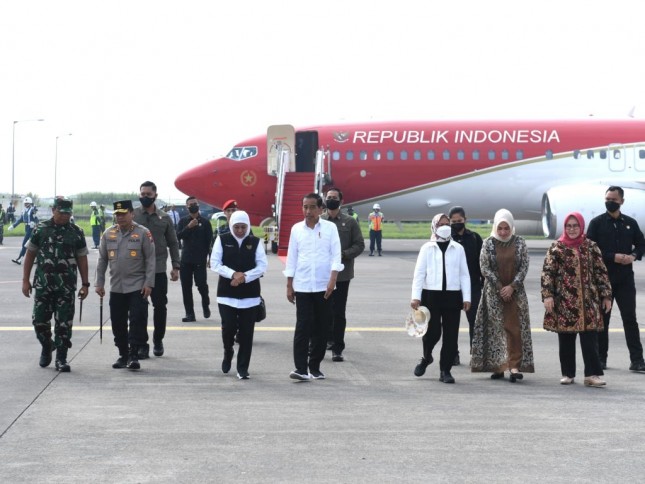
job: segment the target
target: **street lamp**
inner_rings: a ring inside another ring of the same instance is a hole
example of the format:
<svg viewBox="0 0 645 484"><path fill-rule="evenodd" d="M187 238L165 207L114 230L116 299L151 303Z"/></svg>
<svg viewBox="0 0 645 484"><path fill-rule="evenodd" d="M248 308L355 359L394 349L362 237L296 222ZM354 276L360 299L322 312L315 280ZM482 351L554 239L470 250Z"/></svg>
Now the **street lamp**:
<svg viewBox="0 0 645 484"><path fill-rule="evenodd" d="M54 177L54 199L56 198L57 194L57 168L58 148L58 139L64 136L71 136L72 134L73 133L68 133L60 135L56 136L56 145L55 156Z"/></svg>
<svg viewBox="0 0 645 484"><path fill-rule="evenodd" d="M11 202L13 202L15 194L15 128L17 123L24 122L40 122L45 120L43 119L30 119L26 120L13 120L12 147L12 181L11 198Z"/></svg>

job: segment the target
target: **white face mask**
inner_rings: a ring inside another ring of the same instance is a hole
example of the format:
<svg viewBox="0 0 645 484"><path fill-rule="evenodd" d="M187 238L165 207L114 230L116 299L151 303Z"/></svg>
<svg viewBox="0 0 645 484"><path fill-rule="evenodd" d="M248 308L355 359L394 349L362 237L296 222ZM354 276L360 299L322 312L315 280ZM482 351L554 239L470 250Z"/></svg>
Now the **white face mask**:
<svg viewBox="0 0 645 484"><path fill-rule="evenodd" d="M447 240L450 238L451 234L451 230L450 226L441 226L437 228L435 233L438 239Z"/></svg>

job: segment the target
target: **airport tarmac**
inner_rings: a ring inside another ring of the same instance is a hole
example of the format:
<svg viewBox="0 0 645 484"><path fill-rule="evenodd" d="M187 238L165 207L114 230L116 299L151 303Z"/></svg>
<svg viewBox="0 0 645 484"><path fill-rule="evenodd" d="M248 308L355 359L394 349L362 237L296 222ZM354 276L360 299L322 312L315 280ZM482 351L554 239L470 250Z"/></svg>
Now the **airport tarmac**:
<svg viewBox="0 0 645 484"><path fill-rule="evenodd" d="M424 377L416 378L412 372L421 354L421 340L407 336L402 326L409 307L411 278L418 249L424 241L384 241L384 257L359 256L349 294L345 362L332 364L328 354L321 367L328 379L303 383L290 380L295 309L287 300L281 260L269 254L269 270L261 282L269 316L256 329L249 381L237 381L234 369L226 376L220 370L222 352L218 313L214 304L212 318L188 324L180 322L184 314L179 282L169 284L168 329L164 356L141 361L142 371L115 370L110 367L117 356L108 322L99 343L99 299L92 291L84 304L82 322L78 322L78 306L70 355L71 374L38 367L40 348L31 326L32 300L21 295L22 268L12 263L22 239L6 237L0 258L0 482L147 483L182 482L497 482L643 482L645 471L645 375L628 371L629 358L617 309L612 317L606 389L584 388L582 360L578 349L578 374L574 386L560 386L557 336L541 330L543 311L539 293L539 277L548 241L529 241L531 264L526 282L531 314L536 371L517 383L490 380L488 374L469 373L467 321L463 315L460 336L462 365L452 370L457 382L449 386L438 381L438 363L432 364ZM645 321L645 262L637 262L638 316L642 328ZM90 270L93 275L97 253L90 251ZM214 295L217 278L209 273L210 289ZM110 316L106 297L104 319Z"/></svg>

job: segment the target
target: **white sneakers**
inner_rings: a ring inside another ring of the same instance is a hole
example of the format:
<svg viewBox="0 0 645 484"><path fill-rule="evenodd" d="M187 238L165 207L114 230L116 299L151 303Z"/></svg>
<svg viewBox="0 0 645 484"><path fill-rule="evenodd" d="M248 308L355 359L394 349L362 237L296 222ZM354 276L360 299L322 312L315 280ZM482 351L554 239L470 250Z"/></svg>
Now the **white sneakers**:
<svg viewBox="0 0 645 484"><path fill-rule="evenodd" d="M591 375L593 376L585 377L584 381L584 385L586 386L593 387L601 387L606 385L606 382L602 380L597 376L595 375Z"/></svg>
<svg viewBox="0 0 645 484"><path fill-rule="evenodd" d="M571 378L567 376L563 376L560 380L560 384L565 385L569 385L574 383L574 378Z"/></svg>

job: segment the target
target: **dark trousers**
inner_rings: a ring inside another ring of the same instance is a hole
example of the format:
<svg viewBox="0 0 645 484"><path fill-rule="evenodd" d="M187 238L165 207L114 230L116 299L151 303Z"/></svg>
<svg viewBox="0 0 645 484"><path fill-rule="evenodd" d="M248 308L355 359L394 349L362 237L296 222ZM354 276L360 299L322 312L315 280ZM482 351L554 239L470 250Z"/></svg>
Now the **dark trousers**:
<svg viewBox="0 0 645 484"><path fill-rule="evenodd" d="M93 242L95 247L98 247L100 243L101 228L100 225L93 225L91 226L92 230L92 234Z"/></svg>
<svg viewBox="0 0 645 484"><path fill-rule="evenodd" d="M306 374L308 370L319 371L321 362L324 358L326 349L326 340L329 326L333 318L332 305L332 298L324 299L324 292L306 293L296 291L296 322L293 349L296 371ZM309 343L311 339L311 353L309 357Z"/></svg>
<svg viewBox="0 0 645 484"><path fill-rule="evenodd" d="M333 320L329 333L330 337L328 340L333 343L332 346L332 352L338 353L342 353L345 348L344 338L346 326L346 309L350 280L345 281L339 281L336 283L336 287L332 294Z"/></svg>
<svg viewBox="0 0 645 484"><path fill-rule="evenodd" d="M26 252L26 248L25 244L29 241L30 238L32 233L32 229L27 225L25 229L25 235L23 239L21 249L19 254L18 259L20 259L24 256Z"/></svg>
<svg viewBox="0 0 645 484"><path fill-rule="evenodd" d="M423 355L426 360L430 361L433 349L441 338L442 344L439 363L441 371L450 371L457 353L460 313L462 305L461 291L433 291L423 290L421 304L427 307L430 312L430 319L427 332L422 338L423 346Z"/></svg>
<svg viewBox="0 0 645 484"><path fill-rule="evenodd" d="M257 317L257 306L242 309L236 308L222 304L218 304L221 319L222 339L225 353L232 354L233 350L235 335L238 334L239 349L237 359L237 372L248 371L252 350L254 328Z"/></svg>
<svg viewBox="0 0 645 484"><path fill-rule="evenodd" d="M2 224L0 224L0 245L4 244L3 243L4 233L4 225Z"/></svg>
<svg viewBox="0 0 645 484"><path fill-rule="evenodd" d="M604 374L600 363L600 359L598 353L598 333L594 331L579 332L580 338L580 343L584 364L584 373L585 377ZM570 378L574 378L576 374L576 338L579 333L558 333L559 347L559 353L562 375Z"/></svg>
<svg viewBox="0 0 645 484"><path fill-rule="evenodd" d="M636 292L633 272L631 276L626 278L621 281L611 281L613 297L620 311L623 324L625 337L630 356L630 362L637 362L643 360L643 348L640 339L640 334L636 314ZM598 335L599 354L601 361L606 361L608 353L608 334L611 312L604 315L604 331Z"/></svg>
<svg viewBox="0 0 645 484"><path fill-rule="evenodd" d="M376 245L378 252L381 253L382 231L378 231L372 230L370 229L369 233L370 239L370 253L373 253Z"/></svg>
<svg viewBox="0 0 645 484"><path fill-rule="evenodd" d="M148 300L144 298L139 290L131 293L120 293L110 292L109 306L115 345L119 348L119 354L125 357L128 353L128 347L135 349L146 343L147 339L146 329L146 325L148 314ZM130 323L128 329L128 318Z"/></svg>
<svg viewBox="0 0 645 484"><path fill-rule="evenodd" d="M155 276L155 285L152 290L150 298L153 306L153 321L154 325L153 342L161 342L165 335L166 330L167 308L168 298L167 300L168 280L166 272L158 272ZM145 342L148 342L147 325L147 321L146 319L145 334Z"/></svg>
<svg viewBox="0 0 645 484"><path fill-rule="evenodd" d="M194 307L192 287L193 285L193 278L202 299L202 308L208 308L210 304L209 291L207 283L207 277L206 262L200 264L181 262L180 269L180 280L182 288L183 303L185 308L185 315L194 315Z"/></svg>

